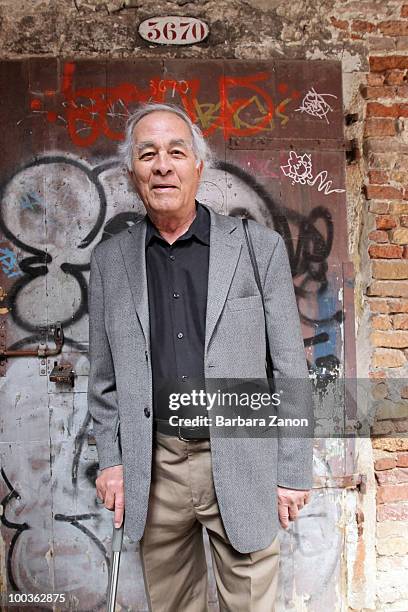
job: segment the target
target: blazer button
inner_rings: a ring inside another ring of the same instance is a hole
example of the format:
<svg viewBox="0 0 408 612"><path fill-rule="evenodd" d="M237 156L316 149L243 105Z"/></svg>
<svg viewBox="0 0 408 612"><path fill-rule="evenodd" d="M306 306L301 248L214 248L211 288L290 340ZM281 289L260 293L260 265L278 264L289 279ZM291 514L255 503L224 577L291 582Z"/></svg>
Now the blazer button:
<svg viewBox="0 0 408 612"><path fill-rule="evenodd" d="M151 417L150 416L150 411L148 407L145 407L144 409L144 413L147 418Z"/></svg>

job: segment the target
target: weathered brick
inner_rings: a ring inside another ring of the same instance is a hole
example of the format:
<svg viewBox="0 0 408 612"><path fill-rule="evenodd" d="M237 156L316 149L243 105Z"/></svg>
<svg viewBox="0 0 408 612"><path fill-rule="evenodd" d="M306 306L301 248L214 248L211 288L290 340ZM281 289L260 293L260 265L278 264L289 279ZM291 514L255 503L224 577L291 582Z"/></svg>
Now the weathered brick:
<svg viewBox="0 0 408 612"><path fill-rule="evenodd" d="M398 485L389 485L381 486L377 488L377 503L382 503L400 501L408 501L408 484L400 484Z"/></svg>
<svg viewBox="0 0 408 612"><path fill-rule="evenodd" d="M366 33L370 33L376 30L377 29L376 25L370 22L363 20L353 20L351 24L351 27L352 31Z"/></svg>
<svg viewBox="0 0 408 612"><path fill-rule="evenodd" d="M377 537L382 538L393 536L400 536L405 533L408 533L408 521L395 521L387 520L389 521L384 521L376 525L376 533Z"/></svg>
<svg viewBox="0 0 408 612"><path fill-rule="evenodd" d="M404 118L408 117L408 104L401 103L397 105L398 107L398 117L400 117Z"/></svg>
<svg viewBox="0 0 408 612"><path fill-rule="evenodd" d="M402 184L407 184L408 178L408 172L405 170L395 170L390 173L389 178L389 179L394 182L398 182Z"/></svg>
<svg viewBox="0 0 408 612"><path fill-rule="evenodd" d="M369 305L371 313L386 313L390 312L389 307L387 300L376 298L368 298L367 301Z"/></svg>
<svg viewBox="0 0 408 612"><path fill-rule="evenodd" d="M404 160L404 156L402 156L398 153L394 152L382 153L376 153L369 151L366 160L370 169L387 170L391 170L395 168L399 160Z"/></svg>
<svg viewBox="0 0 408 612"><path fill-rule="evenodd" d="M393 169L400 170L404 170L408 171L408 157L407 155L404 155L400 156L394 157L394 161L395 161Z"/></svg>
<svg viewBox="0 0 408 612"><path fill-rule="evenodd" d="M405 98L407 98L408 96L408 85L404 84L395 86L396 92L396 97Z"/></svg>
<svg viewBox="0 0 408 612"><path fill-rule="evenodd" d="M408 279L408 261L372 261L372 274L374 278L383 279Z"/></svg>
<svg viewBox="0 0 408 612"><path fill-rule="evenodd" d="M407 329L408 331L408 314L394 314L396 315L392 315L392 326L393 324L394 329Z"/></svg>
<svg viewBox="0 0 408 612"><path fill-rule="evenodd" d="M366 109L367 117L392 117L397 118L399 115L400 105L394 104L387 105L376 102L369 102ZM369 76L380 76L384 79L383 75L378 75L374 74Z"/></svg>
<svg viewBox="0 0 408 612"><path fill-rule="evenodd" d="M391 316L386 315L377 315L372 318L371 323L373 329L382 330L389 330L393 329Z"/></svg>
<svg viewBox="0 0 408 612"><path fill-rule="evenodd" d="M389 215L380 215L375 217L376 224L376 228L379 229L386 230L391 229L397 227L397 220L395 216Z"/></svg>
<svg viewBox="0 0 408 612"><path fill-rule="evenodd" d="M391 20L389 21L383 21L378 24L378 28L384 35L393 36L401 36L408 35L408 23L403 21Z"/></svg>
<svg viewBox="0 0 408 612"><path fill-rule="evenodd" d="M367 289L367 294L370 296L377 296L382 297L386 296L393 297L408 297L408 284L403 282L382 280L374 280Z"/></svg>
<svg viewBox="0 0 408 612"><path fill-rule="evenodd" d="M375 201L371 200L370 202L369 200L369 212L379 214L385 214L389 212L390 208L390 203L383 201Z"/></svg>
<svg viewBox="0 0 408 612"><path fill-rule="evenodd" d="M397 245L386 244L384 245L370 245L368 249L369 254L372 259L378 258L383 259L387 258L388 259L394 259L402 257L403 249L401 246Z"/></svg>
<svg viewBox="0 0 408 612"><path fill-rule="evenodd" d="M387 300L388 311L386 312L395 313L408 313L408 300L404 300L390 299L391 300Z"/></svg>
<svg viewBox="0 0 408 612"><path fill-rule="evenodd" d="M349 22L345 20L340 20L334 17L335 16L330 16L330 20L333 26L339 29L344 30L348 30L349 24Z"/></svg>
<svg viewBox="0 0 408 612"><path fill-rule="evenodd" d="M378 421L382 420L395 419L405 419L408 415L408 402L402 401L398 402L386 399L384 399L377 403L379 404L376 409L375 416Z"/></svg>
<svg viewBox="0 0 408 612"><path fill-rule="evenodd" d="M368 73L367 76L367 85L370 86L380 86L384 83L385 75L380 73ZM369 115L368 110L367 108L367 115ZM379 116L383 116L385 115L381 115ZM374 103L369 103L372 104Z"/></svg>
<svg viewBox="0 0 408 612"><path fill-rule="evenodd" d="M385 332L380 330L376 330L371 333L371 341L374 346L388 348L408 348L408 332L402 331L393 331Z"/></svg>
<svg viewBox="0 0 408 612"><path fill-rule="evenodd" d="M391 202L389 206L389 212L393 213L394 214L400 214L406 212L408 212L408 202Z"/></svg>
<svg viewBox="0 0 408 612"><path fill-rule="evenodd" d="M386 376L386 374L384 370L370 370L368 374L369 379L373 380L382 379Z"/></svg>
<svg viewBox="0 0 408 612"><path fill-rule="evenodd" d="M405 244L403 253L402 257L405 259L408 259L408 245L406 245Z"/></svg>
<svg viewBox="0 0 408 612"><path fill-rule="evenodd" d="M400 156L400 157L408 154L408 144L399 138L391 137L371 137L363 139L363 150L366 156L369 156L374 153L376 154L383 153L394 154Z"/></svg>
<svg viewBox="0 0 408 612"><path fill-rule="evenodd" d="M396 429L393 422L388 420L384 420L380 421L374 421L370 428L371 436L384 436L392 434L395 434Z"/></svg>
<svg viewBox="0 0 408 612"><path fill-rule="evenodd" d="M408 48L408 36L401 36L393 40L395 40L395 48L397 52L400 51L406 51Z"/></svg>
<svg viewBox="0 0 408 612"><path fill-rule="evenodd" d="M408 467L408 452L403 452L401 453L397 453L397 457L396 464L397 467Z"/></svg>
<svg viewBox="0 0 408 612"><path fill-rule="evenodd" d="M388 580L395 575L395 572L404 571L408 570L408 558L404 558L399 556L394 557L378 556L376 562L377 570L382 573L383 577ZM397 612L400 610L408 611L408 601L404 600L398 599L398 607L394 606L394 608L387 606L387 612ZM398 580L398 584L403 584L408 583L405 578L406 574L405 575L400 582ZM398 528L398 521L393 521L396 525ZM347 612L353 612L352 610Z"/></svg>
<svg viewBox="0 0 408 612"><path fill-rule="evenodd" d="M377 539L376 544L376 549L379 555L406 555L408 552L408 538L400 537L391 537L384 539Z"/></svg>
<svg viewBox="0 0 408 612"><path fill-rule="evenodd" d="M387 503L377 506L377 521L382 521L391 520L395 521L406 520L408 519L408 503L400 502L396 503Z"/></svg>
<svg viewBox="0 0 408 612"><path fill-rule="evenodd" d="M400 225L404 227L408 227L408 215L401 215L400 220Z"/></svg>
<svg viewBox="0 0 408 612"><path fill-rule="evenodd" d="M408 244L408 228L403 228L399 227L399 228L393 230L391 234L391 238L392 242L400 245L407 244Z"/></svg>
<svg viewBox="0 0 408 612"><path fill-rule="evenodd" d="M408 17L408 5L403 4L401 8L401 12L400 14L402 18L404 18Z"/></svg>
<svg viewBox="0 0 408 612"><path fill-rule="evenodd" d="M397 93L397 86L387 86L378 86L374 87L368 86L362 86L360 91L363 98L368 99L372 99L387 98L391 99L396 97Z"/></svg>
<svg viewBox="0 0 408 612"><path fill-rule="evenodd" d="M399 434L404 433L404 434L408 433L408 419L406 418L404 419L394 421L395 429L398 435Z"/></svg>
<svg viewBox="0 0 408 612"><path fill-rule="evenodd" d="M401 199L403 194L402 190L391 186L386 186L366 185L365 187L366 195L367 199Z"/></svg>
<svg viewBox="0 0 408 612"><path fill-rule="evenodd" d="M397 463L397 455L394 455L394 454L389 457L384 457L376 460L374 464L374 469L378 471L386 470L390 470L396 467Z"/></svg>
<svg viewBox="0 0 408 612"><path fill-rule="evenodd" d="M396 136L396 126L394 118L370 118L366 120L364 131L364 135L367 137L374 136Z"/></svg>
<svg viewBox="0 0 408 612"><path fill-rule="evenodd" d="M408 450L408 437L404 436L405 437L377 437L372 439L372 444L373 448L378 449L386 450L390 452L395 451L404 451Z"/></svg>
<svg viewBox="0 0 408 612"><path fill-rule="evenodd" d="M403 352L395 349L390 349L378 348L374 350L372 357L372 363L373 367L380 368L384 367L387 368L395 368L402 367L406 363L406 359Z"/></svg>
<svg viewBox="0 0 408 612"><path fill-rule="evenodd" d="M389 392L389 391L388 387L384 380L371 386L371 395L373 399L378 400L380 399L383 400L388 396Z"/></svg>
<svg viewBox="0 0 408 612"><path fill-rule="evenodd" d="M375 184L385 184L387 183L389 179L389 174L384 171L375 170L371 170L368 172L368 176L370 183Z"/></svg>
<svg viewBox="0 0 408 612"><path fill-rule="evenodd" d="M405 75L405 71L399 70L391 70L386 73L384 81L386 85L400 85L404 83Z"/></svg>
<svg viewBox="0 0 408 612"><path fill-rule="evenodd" d="M370 35L366 38L366 42L370 51L395 51L396 49L396 39L390 37L382 36ZM399 41L405 37L401 37L397 39Z"/></svg>
<svg viewBox="0 0 408 612"><path fill-rule="evenodd" d="M369 240L376 241L374 242L380 243L384 243L388 242L388 235L386 231L382 230L372 230L368 235Z"/></svg>
<svg viewBox="0 0 408 612"><path fill-rule="evenodd" d="M376 72L382 72L388 70L399 69L403 70L408 68L408 56L400 55L389 55L387 56L371 56L369 59L369 63L371 71Z"/></svg>
<svg viewBox="0 0 408 612"><path fill-rule="evenodd" d="M408 482L408 468L396 468L394 469L387 470L380 472L376 473L376 478L377 482L381 485L392 484L402 484Z"/></svg>

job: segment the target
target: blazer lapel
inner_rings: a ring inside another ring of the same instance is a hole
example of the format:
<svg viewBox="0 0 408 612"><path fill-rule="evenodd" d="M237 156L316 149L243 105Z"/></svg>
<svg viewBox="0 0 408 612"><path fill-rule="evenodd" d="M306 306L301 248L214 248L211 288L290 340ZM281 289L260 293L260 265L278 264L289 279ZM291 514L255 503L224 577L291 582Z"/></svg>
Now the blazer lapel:
<svg viewBox="0 0 408 612"><path fill-rule="evenodd" d="M223 308L231 282L233 278L242 246L241 238L237 230L237 222L234 218L225 216L214 212L211 208L206 206L210 213L211 221L209 262L208 285L206 319L205 344L205 353L206 353L217 322Z"/></svg>
<svg viewBox="0 0 408 612"><path fill-rule="evenodd" d="M237 221L233 218L215 213L210 207L206 206L210 213L210 244L205 339L205 353L207 350L217 322L223 308L226 298L237 264L242 245L237 226ZM144 217L139 220L129 229L125 240L121 241L120 245L131 290L135 309L145 337L146 344L150 348L149 314L145 251L146 221Z"/></svg>
<svg viewBox="0 0 408 612"><path fill-rule="evenodd" d="M149 312L148 303L148 296L145 251L146 220L145 217L135 222L133 226L128 229L128 233L125 234L126 239L120 242L120 246L133 298L134 306L141 326L144 334L146 343L150 350Z"/></svg>

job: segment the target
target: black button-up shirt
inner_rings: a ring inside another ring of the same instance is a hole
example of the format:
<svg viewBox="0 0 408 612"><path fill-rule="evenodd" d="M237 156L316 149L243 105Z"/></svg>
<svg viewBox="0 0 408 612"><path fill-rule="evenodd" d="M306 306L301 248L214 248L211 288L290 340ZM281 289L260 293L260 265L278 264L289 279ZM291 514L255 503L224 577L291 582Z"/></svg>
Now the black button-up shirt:
<svg viewBox="0 0 408 612"><path fill-rule="evenodd" d="M206 413L206 410L182 406L177 412L170 413L168 406L168 393L190 392L191 388L204 387L204 349L210 239L210 215L207 209L196 201L196 216L186 232L171 245L163 238L147 215L147 227L145 244L150 324L150 339L152 360L153 410L155 418L168 418L170 414L176 414L180 417Z"/></svg>

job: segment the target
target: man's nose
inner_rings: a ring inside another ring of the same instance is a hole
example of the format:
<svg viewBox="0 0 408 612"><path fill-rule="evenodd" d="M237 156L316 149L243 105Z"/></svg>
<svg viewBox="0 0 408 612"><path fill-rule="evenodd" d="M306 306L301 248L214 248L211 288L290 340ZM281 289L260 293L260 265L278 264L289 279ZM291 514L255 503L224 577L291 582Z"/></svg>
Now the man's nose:
<svg viewBox="0 0 408 612"><path fill-rule="evenodd" d="M155 162L153 167L153 171L162 175L165 175L172 171L173 169L172 161L169 155L165 152L160 152L156 157Z"/></svg>

